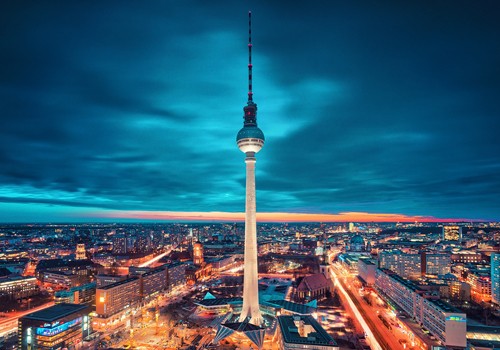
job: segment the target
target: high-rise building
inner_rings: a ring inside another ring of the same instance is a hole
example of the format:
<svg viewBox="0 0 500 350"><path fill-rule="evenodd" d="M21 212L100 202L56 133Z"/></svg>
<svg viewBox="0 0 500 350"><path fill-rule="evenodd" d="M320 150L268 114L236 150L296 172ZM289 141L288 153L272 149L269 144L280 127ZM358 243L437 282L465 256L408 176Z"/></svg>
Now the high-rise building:
<svg viewBox="0 0 500 350"><path fill-rule="evenodd" d="M248 75L249 79L248 90L248 98L247 105L243 108L244 112L244 126L238 133L236 139L239 149L246 155L245 159L246 167L246 194L245 217L245 237L244 260L244 276L243 305L240 317L240 322L245 321L247 317L250 317L250 324L259 325L263 322L259 304L258 277L257 246L256 213L255 178L255 164L256 160L255 155L260 151L264 144L264 134L257 125L257 104L253 101L252 82L252 63L251 59L252 55L251 26L251 13L249 13L249 41L248 45L249 53Z"/></svg>
<svg viewBox="0 0 500 350"><path fill-rule="evenodd" d="M127 237L123 234L119 234L114 236L112 241L113 243L113 253L118 254L126 254L128 251L128 242Z"/></svg>
<svg viewBox="0 0 500 350"><path fill-rule="evenodd" d="M491 256L491 296L492 302L500 305L500 253L493 253Z"/></svg>

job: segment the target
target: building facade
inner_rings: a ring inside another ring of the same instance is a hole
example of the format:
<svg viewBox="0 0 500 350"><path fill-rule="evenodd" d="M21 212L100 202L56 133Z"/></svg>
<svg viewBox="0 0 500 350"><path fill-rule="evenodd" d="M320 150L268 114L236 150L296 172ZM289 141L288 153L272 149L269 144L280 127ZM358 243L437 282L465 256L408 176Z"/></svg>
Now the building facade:
<svg viewBox="0 0 500 350"><path fill-rule="evenodd" d="M44 350L61 349L66 348L71 349L77 347L82 343L83 339L91 333L90 319L89 315L92 309L84 305L69 304L63 303L27 315L20 318L18 322L18 348L21 350Z"/></svg>
<svg viewBox="0 0 500 350"><path fill-rule="evenodd" d="M405 278L413 279L421 276L421 258L420 254L412 254L404 253L399 250L391 250L387 251L383 251L379 253L379 268L384 269L388 269Z"/></svg>
<svg viewBox="0 0 500 350"><path fill-rule="evenodd" d="M464 348L466 347L466 327L467 323L466 314L439 300L426 298L426 292L412 282L401 277L391 271L378 269L375 285L375 289L384 297L395 303L413 318L420 324L427 329L440 341L446 346Z"/></svg>
<svg viewBox="0 0 500 350"><path fill-rule="evenodd" d="M492 253L491 256L491 299L494 304L500 305L500 253Z"/></svg>

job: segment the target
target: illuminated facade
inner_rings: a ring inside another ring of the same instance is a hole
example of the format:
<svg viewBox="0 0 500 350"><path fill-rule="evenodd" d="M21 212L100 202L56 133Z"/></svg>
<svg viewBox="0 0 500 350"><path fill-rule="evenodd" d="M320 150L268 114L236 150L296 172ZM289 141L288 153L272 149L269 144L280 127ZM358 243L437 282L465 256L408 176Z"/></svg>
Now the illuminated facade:
<svg viewBox="0 0 500 350"><path fill-rule="evenodd" d="M9 299L13 299L26 298L36 294L38 294L39 290L37 284L37 279L34 277L27 277L16 276L12 277L8 277L5 279L0 281L0 296L4 296Z"/></svg>
<svg viewBox="0 0 500 350"><path fill-rule="evenodd" d="M500 305L500 253L493 253L491 256L491 296L492 302L498 304L496 305Z"/></svg>
<svg viewBox="0 0 500 350"><path fill-rule="evenodd" d="M75 253L77 261L78 260L82 260L86 259L86 257L85 244L81 243L79 243L78 245L77 243L76 254Z"/></svg>
<svg viewBox="0 0 500 350"><path fill-rule="evenodd" d="M423 290L413 283L387 270L378 269L376 275L375 288L381 296L395 303L419 323L428 330L439 340L446 346L466 348L466 327L467 323L466 314L439 300L427 299Z"/></svg>
<svg viewBox="0 0 500 350"><path fill-rule="evenodd" d="M96 289L96 313L99 318L106 319L128 308L140 299L140 290L141 286L139 277L134 277Z"/></svg>
<svg viewBox="0 0 500 350"><path fill-rule="evenodd" d="M176 262L165 265L167 272L167 290L171 290L180 286L184 285L186 282L186 264L179 262Z"/></svg>
<svg viewBox="0 0 500 350"><path fill-rule="evenodd" d="M441 253L427 253L425 252L421 254L422 260L421 265L422 263L422 274L427 275L444 275L450 273L451 263L450 255Z"/></svg>
<svg viewBox="0 0 500 350"><path fill-rule="evenodd" d="M483 270L470 270L467 274L466 282L471 286L471 296L473 300L479 303L483 302L487 302L491 301L492 293L492 282L489 273Z"/></svg>
<svg viewBox="0 0 500 350"><path fill-rule="evenodd" d="M404 253L399 250L393 250L389 251L383 251L379 253L379 267L382 269L388 269L394 272L403 277L411 279L420 277L421 273L421 258L420 254L410 254Z"/></svg>
<svg viewBox="0 0 500 350"><path fill-rule="evenodd" d="M246 193L245 216L245 237L244 260L244 277L243 304L242 311L240 315L240 322L244 322L248 316L251 324L258 325L262 324L262 317L259 305L257 246L256 209L255 182L255 165L256 159L255 155L260 151L264 144L264 134L257 125L257 105L253 102L252 81L252 67L251 54L252 50L251 33L251 13L249 13L249 41L248 45L249 53L248 75L249 79L248 98L247 105L243 108L244 112L244 127L238 132L236 140L238 147L245 154L246 172Z"/></svg>
<svg viewBox="0 0 500 350"><path fill-rule="evenodd" d="M443 226L442 237L443 240L452 241L457 241L461 239L462 233L462 227L454 225L451 225L447 226Z"/></svg>
<svg viewBox="0 0 500 350"><path fill-rule="evenodd" d="M197 242L193 244L193 261L194 265L200 266L204 264L204 250L203 245L201 242L197 241Z"/></svg>
<svg viewBox="0 0 500 350"><path fill-rule="evenodd" d="M88 306L73 304L67 304L63 303L27 315L20 318L18 324L18 348L21 350L44 350L61 349L65 348L72 349L81 347L83 339L91 333L90 320L89 314L91 310Z"/></svg>
<svg viewBox="0 0 500 350"><path fill-rule="evenodd" d="M141 282L141 295L144 299L158 292L165 290L167 286L167 273L165 268L157 268L145 273L140 276Z"/></svg>

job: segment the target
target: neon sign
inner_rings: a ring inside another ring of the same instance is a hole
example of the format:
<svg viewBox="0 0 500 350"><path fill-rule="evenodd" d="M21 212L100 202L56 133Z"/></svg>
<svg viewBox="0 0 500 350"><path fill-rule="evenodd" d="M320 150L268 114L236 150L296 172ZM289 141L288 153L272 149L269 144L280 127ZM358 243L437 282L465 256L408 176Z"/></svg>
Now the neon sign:
<svg viewBox="0 0 500 350"><path fill-rule="evenodd" d="M451 321L462 322L466 322L466 319L464 317L456 316L448 316L447 318L446 316L446 321Z"/></svg>
<svg viewBox="0 0 500 350"><path fill-rule="evenodd" d="M69 329L69 328L81 323L82 321L82 317L78 317L78 318L52 328L48 328L40 327L36 329L36 334L39 335L46 336L50 337L56 335Z"/></svg>

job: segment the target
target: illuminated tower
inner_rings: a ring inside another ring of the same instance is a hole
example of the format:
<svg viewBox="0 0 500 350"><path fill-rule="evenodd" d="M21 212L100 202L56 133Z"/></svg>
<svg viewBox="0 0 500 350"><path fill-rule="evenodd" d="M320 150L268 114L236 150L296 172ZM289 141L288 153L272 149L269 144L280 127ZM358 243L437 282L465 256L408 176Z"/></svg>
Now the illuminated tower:
<svg viewBox="0 0 500 350"><path fill-rule="evenodd" d="M236 138L237 144L240 150L245 153L246 173L246 192L245 215L245 237L244 260L244 277L243 306L239 321L242 322L249 316L251 324L258 325L262 324L262 318L259 306L258 289L257 237L256 222L255 170L255 164L256 160L255 155L263 147L264 141L264 133L258 128L256 115L257 107L253 100L252 85L252 66L251 55L252 51L251 32L251 12L249 12L249 38L248 47L249 53L248 76L249 81L248 88L248 98L247 105L243 108L244 112L244 126L238 133Z"/></svg>

